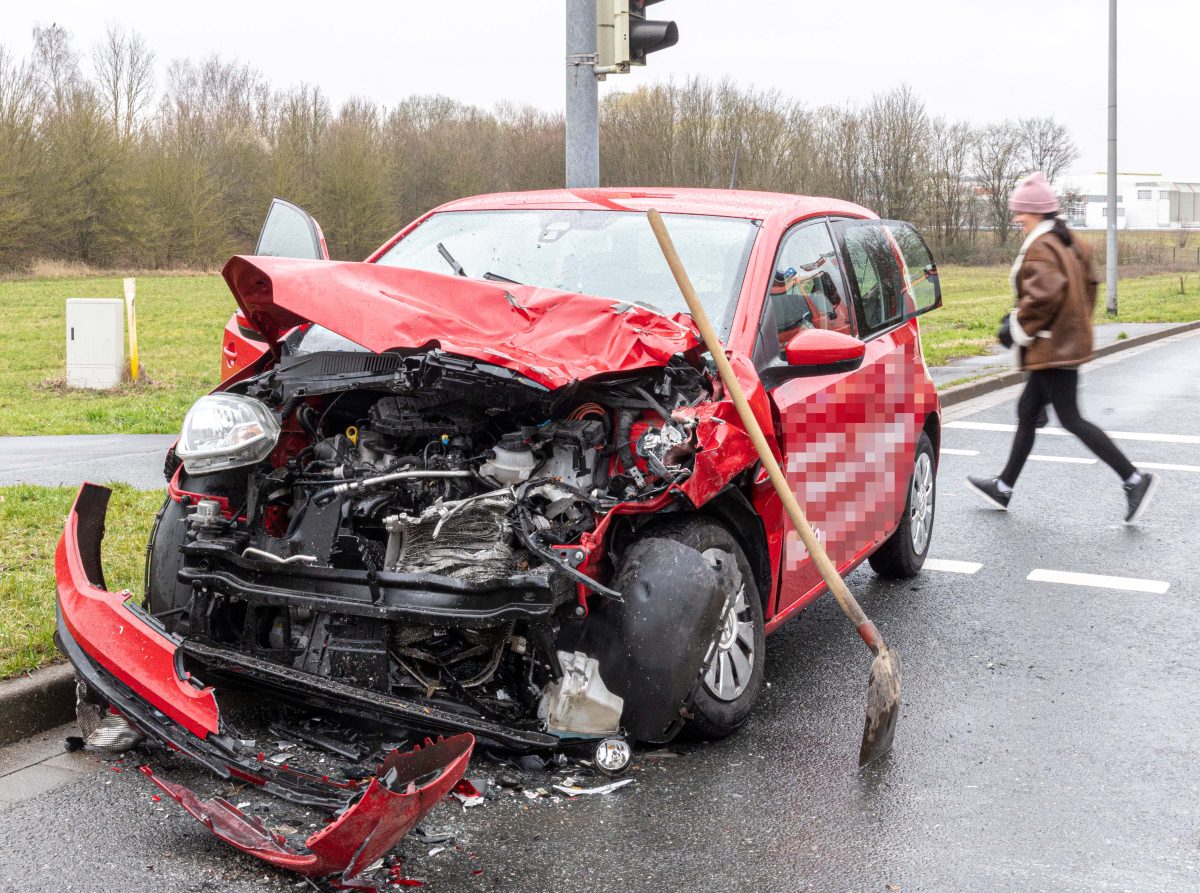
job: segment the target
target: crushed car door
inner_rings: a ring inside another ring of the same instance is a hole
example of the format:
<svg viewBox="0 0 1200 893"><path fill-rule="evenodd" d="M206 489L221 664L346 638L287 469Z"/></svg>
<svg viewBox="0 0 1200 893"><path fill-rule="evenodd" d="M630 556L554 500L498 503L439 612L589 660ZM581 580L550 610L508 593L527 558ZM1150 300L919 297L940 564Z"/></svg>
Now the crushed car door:
<svg viewBox="0 0 1200 893"><path fill-rule="evenodd" d="M272 201L255 250L254 255L316 260L327 260L329 256L322 230L313 217L294 204L276 197Z"/></svg>

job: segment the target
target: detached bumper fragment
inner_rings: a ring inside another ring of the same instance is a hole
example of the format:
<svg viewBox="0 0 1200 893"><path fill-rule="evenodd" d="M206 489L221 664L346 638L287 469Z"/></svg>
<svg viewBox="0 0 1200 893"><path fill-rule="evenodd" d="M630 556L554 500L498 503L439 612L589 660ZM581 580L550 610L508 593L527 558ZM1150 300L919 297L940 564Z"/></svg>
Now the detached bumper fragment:
<svg viewBox="0 0 1200 893"><path fill-rule="evenodd" d="M363 876L367 869L396 845L462 778L473 750L474 738L467 733L434 742L426 739L425 745L405 754L392 750L358 800L344 810L334 821L308 838L301 849L290 844L286 838L269 830L257 817L248 816L223 798L200 800L191 790L156 777L147 765L141 769L150 779L219 838L253 856L309 877L326 878L337 876L339 886L352 889L379 889L375 881Z"/></svg>

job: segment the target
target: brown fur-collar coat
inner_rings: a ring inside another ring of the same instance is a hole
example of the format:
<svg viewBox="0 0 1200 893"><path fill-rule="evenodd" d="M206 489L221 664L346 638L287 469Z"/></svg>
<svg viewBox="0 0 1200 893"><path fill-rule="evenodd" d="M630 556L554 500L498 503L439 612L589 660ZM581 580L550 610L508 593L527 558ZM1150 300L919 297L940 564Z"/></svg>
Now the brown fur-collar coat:
<svg viewBox="0 0 1200 893"><path fill-rule="evenodd" d="M1021 368L1028 370L1078 366L1091 359L1093 343L1092 317L1097 295L1097 279L1090 245L1077 237L1069 248L1052 232L1037 237L1027 250L1016 276L1018 299L1009 324L1015 343L1021 347Z"/></svg>

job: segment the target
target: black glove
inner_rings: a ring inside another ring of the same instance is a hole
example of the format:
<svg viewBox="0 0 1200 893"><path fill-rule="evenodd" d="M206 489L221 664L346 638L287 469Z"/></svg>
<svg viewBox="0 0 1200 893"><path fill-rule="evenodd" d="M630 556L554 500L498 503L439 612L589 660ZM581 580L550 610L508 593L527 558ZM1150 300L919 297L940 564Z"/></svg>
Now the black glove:
<svg viewBox="0 0 1200 893"><path fill-rule="evenodd" d="M1011 332L1011 318L1009 314L1005 314L1000 323L997 336L999 342L1005 349L1012 349L1014 342Z"/></svg>

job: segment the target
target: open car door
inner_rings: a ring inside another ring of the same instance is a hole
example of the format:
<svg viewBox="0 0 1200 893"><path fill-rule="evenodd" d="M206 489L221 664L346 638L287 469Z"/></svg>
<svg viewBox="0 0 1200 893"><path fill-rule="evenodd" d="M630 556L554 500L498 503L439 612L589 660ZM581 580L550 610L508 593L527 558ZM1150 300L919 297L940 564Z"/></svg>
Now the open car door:
<svg viewBox="0 0 1200 893"><path fill-rule="evenodd" d="M314 218L295 204L277 197L272 200L254 252L255 256L267 256L314 260L329 260L328 251L322 230ZM263 354L268 347L239 309L233 315L226 325L222 340L221 376L224 381Z"/></svg>
<svg viewBox="0 0 1200 893"><path fill-rule="evenodd" d="M272 199L254 254L258 256L268 256L316 260L328 260L328 252L322 230L313 217L297 206L277 197Z"/></svg>

